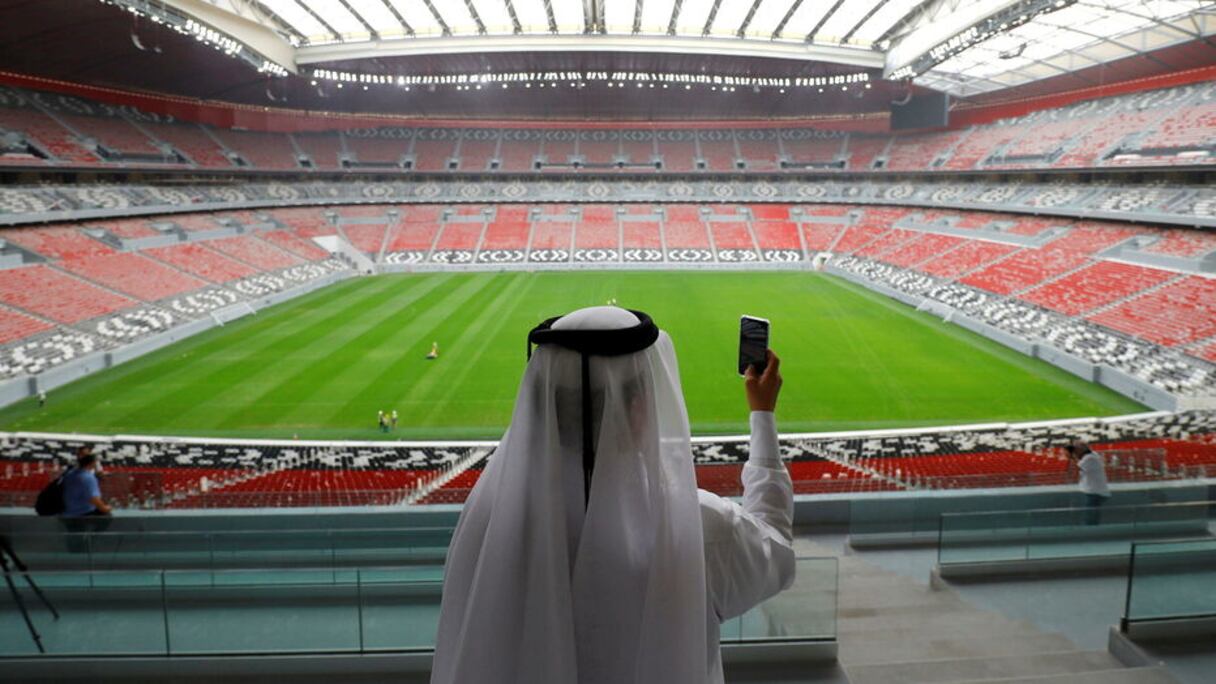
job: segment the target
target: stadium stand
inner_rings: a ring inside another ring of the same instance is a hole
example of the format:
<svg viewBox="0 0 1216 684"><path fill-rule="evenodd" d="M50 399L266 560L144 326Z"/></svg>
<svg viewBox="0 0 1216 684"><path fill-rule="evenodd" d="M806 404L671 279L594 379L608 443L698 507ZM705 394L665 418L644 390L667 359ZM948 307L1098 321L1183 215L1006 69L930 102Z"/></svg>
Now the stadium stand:
<svg viewBox="0 0 1216 684"><path fill-rule="evenodd" d="M148 254L183 271L190 273L214 283L220 284L254 275L258 272L255 267L232 259L207 247L205 243L175 245L145 250Z"/></svg>
<svg viewBox="0 0 1216 684"><path fill-rule="evenodd" d="M345 155L341 137L332 133L326 133L310 134L298 133L291 136L305 156L315 168L322 170L334 170L343 168L342 160Z"/></svg>
<svg viewBox="0 0 1216 684"><path fill-rule="evenodd" d="M59 263L65 270L123 294L150 302L192 291L205 286L205 282L140 254L121 253L83 258L64 259Z"/></svg>
<svg viewBox="0 0 1216 684"><path fill-rule="evenodd" d="M205 168L230 169L235 166L215 138L204 129L196 125L181 123L143 123L142 126L152 135L170 145L195 165Z"/></svg>
<svg viewBox="0 0 1216 684"><path fill-rule="evenodd" d="M1216 278L1196 276L1189 276L1156 290L1134 298L1110 310L1091 317L1092 321L1155 343L1167 346L1185 345L1216 335Z"/></svg>
<svg viewBox="0 0 1216 684"><path fill-rule="evenodd" d="M0 271L0 302L61 323L75 323L108 314L135 304L132 300L93 285L44 265L35 265Z"/></svg>
<svg viewBox="0 0 1216 684"><path fill-rule="evenodd" d="M215 129L214 134L225 146L238 154L240 158L256 169L291 170L299 169L298 155L289 135L244 131Z"/></svg>

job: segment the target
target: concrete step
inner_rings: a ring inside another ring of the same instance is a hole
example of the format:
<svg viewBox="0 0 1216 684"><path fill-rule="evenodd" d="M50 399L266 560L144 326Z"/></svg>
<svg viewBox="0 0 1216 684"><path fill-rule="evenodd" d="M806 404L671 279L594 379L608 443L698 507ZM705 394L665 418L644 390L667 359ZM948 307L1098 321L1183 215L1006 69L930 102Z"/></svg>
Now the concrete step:
<svg viewBox="0 0 1216 684"><path fill-rule="evenodd" d="M902 627L921 634L934 634L940 631L967 629L975 636L980 636L999 629L1003 630L1012 627L1032 628L1029 624L992 613L966 609L928 611L921 607L907 607L885 610L880 608L866 611L842 608L838 614L838 633L851 633L898 628Z"/></svg>
<svg viewBox="0 0 1216 684"><path fill-rule="evenodd" d="M1028 657L1022 655L890 663L848 667L850 684L940 684L970 680L1035 676L1051 676L1120 668L1120 663L1105 651L1066 651L1057 653L1043 653Z"/></svg>
<svg viewBox="0 0 1216 684"><path fill-rule="evenodd" d="M1023 677L967 680L955 684L1178 684L1177 680L1163 666L1115 669L1076 673Z"/></svg>
<svg viewBox="0 0 1216 684"><path fill-rule="evenodd" d="M984 628L982 631L972 627L961 626L935 629L931 632L917 632L914 628L907 626L878 627L868 626L864 629L855 630L839 622L837 632L839 641L870 642L886 640L907 639L910 633L941 640L948 640L1028 636L1040 636L1044 633L1032 625L1009 623ZM1072 650L1073 644L1063 640L1053 651ZM930 658L924 657L916 657L911 660L925 660Z"/></svg>
<svg viewBox="0 0 1216 684"><path fill-rule="evenodd" d="M847 666L914 661L1025 655L1030 656L1042 653L1058 652L1062 649L1072 649L1073 645L1061 636L1044 634L1009 634L975 637L939 637L933 634L920 635L909 629L879 638L863 636L840 638L838 661Z"/></svg>

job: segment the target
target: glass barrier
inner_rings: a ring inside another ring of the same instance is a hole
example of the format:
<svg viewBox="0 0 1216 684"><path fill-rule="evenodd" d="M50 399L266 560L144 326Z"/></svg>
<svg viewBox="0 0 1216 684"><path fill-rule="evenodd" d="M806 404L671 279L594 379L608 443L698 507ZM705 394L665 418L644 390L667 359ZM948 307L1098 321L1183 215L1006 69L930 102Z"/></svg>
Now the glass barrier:
<svg viewBox="0 0 1216 684"><path fill-rule="evenodd" d="M1206 617L1216 616L1216 538L1137 543L1132 546L1129 568L1126 600L1123 620L1125 625L1131 622Z"/></svg>
<svg viewBox="0 0 1216 684"><path fill-rule="evenodd" d="M849 501L849 533L851 540L863 541L869 538L899 536L915 539L938 540L940 519L943 514L1003 512L1013 515L1020 511L1040 509L1063 509L1083 506L1083 497L1076 491L976 494L959 491L928 496L919 493ZM1168 485L1138 490L1116 491L1107 506L1140 505L1208 501L1207 485Z"/></svg>
<svg viewBox="0 0 1216 684"><path fill-rule="evenodd" d="M397 563L410 565L443 563L453 532L451 527L410 527L336 530L262 530L215 532L139 532L17 533L5 535L16 553L30 567L61 570L176 569L198 568L207 569L293 567L348 567Z"/></svg>
<svg viewBox="0 0 1216 684"><path fill-rule="evenodd" d="M945 513L940 516L938 540L938 565L1005 561L1077 558L1128 554L1133 542L1156 536L1208 534L1209 502L1203 501L1187 503L1040 509L1013 511L989 511L974 513Z"/></svg>
<svg viewBox="0 0 1216 684"><path fill-rule="evenodd" d="M722 644L764 641L797 640L830 640L835 638L838 594L838 564L836 558L825 557L821 558L804 557L796 559L796 572L794 582L789 589L761 604L745 614L721 624L720 636Z"/></svg>
<svg viewBox="0 0 1216 684"><path fill-rule="evenodd" d="M438 578L421 579L407 567L107 571L36 571L8 573L48 656L79 656L265 654L433 650L443 582ZM761 641L834 639L836 630L837 568L835 558L800 558L793 587L721 627L723 644ZM38 647L11 592L0 590L0 658L38 655ZM57 620L32 587L37 586L59 615Z"/></svg>

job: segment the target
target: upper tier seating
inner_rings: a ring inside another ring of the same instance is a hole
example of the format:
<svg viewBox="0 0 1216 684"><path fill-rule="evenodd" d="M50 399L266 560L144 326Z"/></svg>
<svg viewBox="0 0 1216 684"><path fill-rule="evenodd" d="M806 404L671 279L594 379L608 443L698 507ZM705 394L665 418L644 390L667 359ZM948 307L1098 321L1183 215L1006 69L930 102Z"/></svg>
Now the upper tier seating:
<svg viewBox="0 0 1216 684"><path fill-rule="evenodd" d="M130 253L117 253L111 255L61 260L62 267L78 275L130 296L149 301L154 301L203 288L207 283L142 255Z"/></svg>
<svg viewBox="0 0 1216 684"><path fill-rule="evenodd" d="M1022 133L1024 129L1021 126L997 123L987 126L976 127L961 141L941 168L947 170L967 170L976 168L992 154Z"/></svg>
<svg viewBox="0 0 1216 684"><path fill-rule="evenodd" d="M299 208L297 209L276 209L271 212L271 216L280 223L291 228L301 237L308 238L336 234L336 227L322 214L321 210L313 208Z"/></svg>
<svg viewBox="0 0 1216 684"><path fill-rule="evenodd" d="M299 147L310 160L315 168L323 170L333 170L341 168L340 159L343 154L342 140L337 133L326 133L308 134L298 133L291 135Z"/></svg>
<svg viewBox="0 0 1216 684"><path fill-rule="evenodd" d="M0 270L0 302L25 310L42 317L62 323L71 324L105 315L136 305L135 301L89 284L80 279L63 273L45 265L36 265L14 269Z"/></svg>
<svg viewBox="0 0 1216 684"><path fill-rule="evenodd" d="M695 140L663 140L660 135L659 149L662 159L664 171L673 172L687 172L695 170L695 161L698 157Z"/></svg>
<svg viewBox="0 0 1216 684"><path fill-rule="evenodd" d="M538 221L533 223L533 232L532 241L530 246L532 250L567 250L571 247L573 228L573 224L565 221Z"/></svg>
<svg viewBox="0 0 1216 684"><path fill-rule="evenodd" d="M632 248L653 249L657 250L662 248L661 225L656 221L635 221L622 221L622 246L627 249Z"/></svg>
<svg viewBox="0 0 1216 684"><path fill-rule="evenodd" d="M9 229L0 231L0 238L25 247L44 257L60 259L80 259L106 255L114 253L113 249L105 244L86 235L75 227L47 227L36 230L23 229Z"/></svg>
<svg viewBox="0 0 1216 684"><path fill-rule="evenodd" d="M441 233L435 246L437 250L474 250L477 246L483 230L484 224L480 222L449 222L443 224Z"/></svg>
<svg viewBox="0 0 1216 684"><path fill-rule="evenodd" d="M464 171L484 171L489 169L491 160L495 158L497 143L496 139L489 139L483 140L466 137L460 143L459 168Z"/></svg>
<svg viewBox="0 0 1216 684"><path fill-rule="evenodd" d="M1084 265L1090 261L1086 255L1070 250L1049 248L1036 250L1026 249L961 279L961 282L993 292L1006 295L1021 291L1054 276L1060 275Z"/></svg>
<svg viewBox="0 0 1216 684"><path fill-rule="evenodd" d="M400 167L412 156L412 168L433 173L486 171L497 155L503 171L533 172L535 157L544 155L551 170L569 171L576 156L600 169L625 158L633 171L644 170L659 156L666 172L694 172L698 158L709 172L732 173L741 169L764 172L807 167L910 171L1216 163L1216 138L1210 133L1216 114L1210 82L1086 101L959 130L889 135L872 130L845 134L832 123L809 129L804 121L785 128L699 127L647 130L603 126L583 129L489 128L477 125L436 128L434 124L293 134L220 129L187 122L167 122L165 117L129 109L111 116L92 115L109 106L77 99L69 111L50 104L48 94L5 88L0 94L0 128L17 133L15 148L0 157L6 164L124 166L178 163L159 144L165 142L200 167L218 169L241 168L226 152L244 159L249 169L296 170L301 152L320 170L350 169L374 171ZM45 161L21 151L24 138L51 157ZM84 143L90 138L117 155L92 154Z"/></svg>
<svg viewBox="0 0 1216 684"><path fill-rule="evenodd" d="M883 255L882 260L888 263L903 267L911 267L943 254L964 242L963 238L934 234L922 234L918 237L905 243Z"/></svg>
<svg viewBox="0 0 1216 684"><path fill-rule="evenodd" d="M199 126L191 124L144 123L144 127L157 138L171 145L199 167L229 169L234 166L221 147Z"/></svg>
<svg viewBox="0 0 1216 684"><path fill-rule="evenodd" d="M248 277L258 273L258 269L250 265L232 259L209 248L206 242L176 245L149 249L145 252L164 262L216 284L220 284Z"/></svg>
<svg viewBox="0 0 1216 684"><path fill-rule="evenodd" d="M252 236L239 236L208 241L207 245L212 248L262 270L272 270L292 266L301 263L300 259L274 247Z"/></svg>
<svg viewBox="0 0 1216 684"><path fill-rule="evenodd" d="M487 224L480 248L482 250L517 249L527 245L530 229L530 225L527 221L511 220L504 221L500 219Z"/></svg>
<svg viewBox="0 0 1216 684"><path fill-rule="evenodd" d="M1137 298L1090 318L1095 322L1164 346L1188 344L1216 335L1216 278L1190 276Z"/></svg>
<svg viewBox="0 0 1216 684"><path fill-rule="evenodd" d="M310 240L303 239L287 231L279 230L265 231L258 234L260 238L269 242L284 250L309 261L320 261L329 257L329 253Z"/></svg>
<svg viewBox="0 0 1216 684"><path fill-rule="evenodd" d="M71 132L40 111L25 107L0 107L0 129L22 134L60 162L67 164L89 164L99 162L98 158L77 142Z"/></svg>
<svg viewBox="0 0 1216 684"><path fill-rule="evenodd" d="M346 134L342 136L345 147L353 156L355 162L362 164L377 165L383 167L390 167L397 166L400 161L407 153L410 141L405 139L386 137L365 137ZM428 163L429 159L419 155L419 159L415 163L415 168L420 168L421 164ZM415 140L414 144L417 151L420 140ZM450 151L452 143L445 143ZM435 164L445 164L443 162L436 160ZM324 163L330 163L328 159Z"/></svg>
<svg viewBox="0 0 1216 684"><path fill-rule="evenodd" d="M53 325L47 322L8 308L0 307L0 345L32 336L38 333L53 329Z"/></svg>
<svg viewBox="0 0 1216 684"><path fill-rule="evenodd" d="M788 249L801 250L801 245L798 230L798 225L788 220L758 220L751 223L759 248L763 250L780 249Z"/></svg>
<svg viewBox="0 0 1216 684"><path fill-rule="evenodd" d="M228 148L236 152L256 169L298 169L297 154L288 135L280 134L216 129L214 133Z"/></svg>
<svg viewBox="0 0 1216 684"><path fill-rule="evenodd" d="M853 171L863 171L872 169L875 162L892 143L892 138L885 136L881 137L850 135L847 145L847 152L848 160L847 169Z"/></svg>
<svg viewBox="0 0 1216 684"><path fill-rule="evenodd" d="M663 229L666 245L669 249L676 248L710 248L710 243L706 225L699 221L677 220L673 221L669 219L663 224Z"/></svg>
<svg viewBox="0 0 1216 684"><path fill-rule="evenodd" d="M708 223L710 230L714 247L719 250L728 249L754 250L756 247L746 222L715 222Z"/></svg>
<svg viewBox="0 0 1216 684"><path fill-rule="evenodd" d="M540 150L540 142L536 140L528 140L514 139L508 136L503 136L501 143L500 152L502 164L500 170L514 172L523 172L534 171L534 161Z"/></svg>
<svg viewBox="0 0 1216 684"><path fill-rule="evenodd" d="M575 249L615 249L620 246L621 236L620 224L614 219L587 220L586 213L583 220L576 225L575 244Z"/></svg>
<svg viewBox="0 0 1216 684"><path fill-rule="evenodd" d="M58 114L60 119L83 135L93 139L108 150L125 155L147 155L162 156L161 151L154 142L132 124L124 119L116 117L101 117Z"/></svg>
<svg viewBox="0 0 1216 684"><path fill-rule="evenodd" d="M1003 258L1016 251L1017 247L1010 245L978 241L968 241L932 260L922 263L917 270L941 277L955 278L988 264Z"/></svg>
<svg viewBox="0 0 1216 684"><path fill-rule="evenodd" d="M833 137L808 137L800 139L785 139L782 144L787 159L795 164L826 164L835 161L842 153L846 139L844 135Z"/></svg>
<svg viewBox="0 0 1216 684"><path fill-rule="evenodd" d="M1164 271L1115 262L1099 262L1023 294L1022 299L1071 316L1081 314L1111 303L1169 280L1174 274Z"/></svg>
<svg viewBox="0 0 1216 684"><path fill-rule="evenodd" d="M897 136L891 147L885 169L895 171L914 170L918 171L934 168L933 163L938 157L943 155L965 135L965 132L935 133L915 135Z"/></svg>
<svg viewBox="0 0 1216 684"><path fill-rule="evenodd" d="M1202 149L1211 151L1216 145L1216 109L1216 102L1210 102L1179 108L1177 112L1168 116L1157 125L1156 129L1151 131L1139 140L1137 148L1141 150L1177 150Z"/></svg>
<svg viewBox="0 0 1216 684"><path fill-rule="evenodd" d="M378 255L384 243L388 226L384 224L348 224L341 227L349 242L359 250L374 257Z"/></svg>
<svg viewBox="0 0 1216 684"><path fill-rule="evenodd" d="M415 138L412 151L415 157L414 169L419 171L432 172L447 171L449 161L455 154L455 140L427 140ZM377 141L362 141L358 153L359 159L363 160L367 143ZM384 141L379 141L381 147L387 147ZM378 159L383 159L385 155L380 155Z"/></svg>

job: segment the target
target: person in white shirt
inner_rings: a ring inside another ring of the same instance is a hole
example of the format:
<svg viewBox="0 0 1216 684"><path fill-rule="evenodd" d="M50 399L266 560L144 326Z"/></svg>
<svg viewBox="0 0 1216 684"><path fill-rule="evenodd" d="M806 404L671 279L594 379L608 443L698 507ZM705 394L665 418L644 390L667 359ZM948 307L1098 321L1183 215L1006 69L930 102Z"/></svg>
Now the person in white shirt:
<svg viewBox="0 0 1216 684"><path fill-rule="evenodd" d="M592 307L544 322L529 334L529 360L508 429L465 504L448 554L431 683L692 684L724 682L718 643L721 622L741 614L793 583L792 486L779 456L774 413L781 384L780 361L772 352L763 375L749 369L744 388L751 413L751 452L742 474L744 493L742 506L696 488L688 422L672 342L644 313L613 307Z"/></svg>
<svg viewBox="0 0 1216 684"><path fill-rule="evenodd" d="M1108 485L1103 458L1086 443L1077 441L1070 444L1066 449L1070 458L1075 462L1079 473L1079 489L1084 494L1086 508L1085 525L1098 525L1100 521L1100 508L1111 495Z"/></svg>

